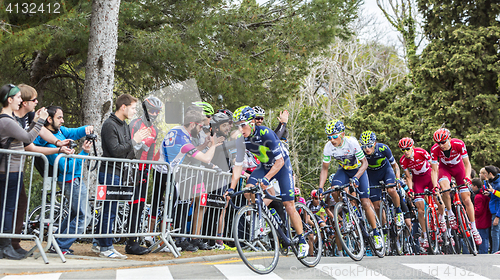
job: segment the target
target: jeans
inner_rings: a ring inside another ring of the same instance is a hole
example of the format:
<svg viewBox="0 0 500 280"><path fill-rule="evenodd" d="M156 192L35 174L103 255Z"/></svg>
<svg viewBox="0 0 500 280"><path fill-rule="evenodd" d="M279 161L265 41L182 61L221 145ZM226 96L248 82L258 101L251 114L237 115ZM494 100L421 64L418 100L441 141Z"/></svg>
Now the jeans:
<svg viewBox="0 0 500 280"><path fill-rule="evenodd" d="M81 179L82 178L75 178L71 183L59 183L60 188L63 189L66 199L71 199L68 201L71 210L69 214L63 221L59 228L58 233L80 234L85 232L86 227L91 223L91 215L88 200L88 193L87 188ZM64 251L68 250L75 240L77 238L57 238L56 240L60 248Z"/></svg>
<svg viewBox="0 0 500 280"><path fill-rule="evenodd" d="M494 253L498 251L499 251L500 237L500 223L496 226L493 225L493 222L496 216L492 214L491 236L491 241L492 245L491 252Z"/></svg>
<svg viewBox="0 0 500 280"><path fill-rule="evenodd" d="M478 247L478 250L479 254L488 254L489 246L489 234L490 228L485 228L487 229L478 229L478 231L482 239L482 245L481 243Z"/></svg>
<svg viewBox="0 0 500 280"><path fill-rule="evenodd" d="M117 205L118 205L117 201L105 201L103 205L103 211L101 215L100 226L100 233L105 234L109 233L113 231L113 225L116 217ZM109 185L120 185L120 177L111 173L107 174L99 171L99 183ZM99 243L101 252L113 249L113 238L96 238Z"/></svg>
<svg viewBox="0 0 500 280"><path fill-rule="evenodd" d="M0 227L3 223L3 228L0 228L0 233L13 233L13 228L14 216L16 213L16 205L19 195L21 184L19 183L23 181L23 173L12 172L7 174L0 174ZM8 182L6 180L8 174Z"/></svg>

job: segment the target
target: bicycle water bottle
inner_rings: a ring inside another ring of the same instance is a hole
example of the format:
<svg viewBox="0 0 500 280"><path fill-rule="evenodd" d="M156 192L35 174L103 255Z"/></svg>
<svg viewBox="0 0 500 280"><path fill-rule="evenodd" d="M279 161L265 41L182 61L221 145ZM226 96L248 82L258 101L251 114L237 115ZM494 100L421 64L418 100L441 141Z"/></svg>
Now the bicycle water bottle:
<svg viewBox="0 0 500 280"><path fill-rule="evenodd" d="M279 215L274 208L270 208L270 211L271 213L276 219L281 226L282 222L282 221Z"/></svg>

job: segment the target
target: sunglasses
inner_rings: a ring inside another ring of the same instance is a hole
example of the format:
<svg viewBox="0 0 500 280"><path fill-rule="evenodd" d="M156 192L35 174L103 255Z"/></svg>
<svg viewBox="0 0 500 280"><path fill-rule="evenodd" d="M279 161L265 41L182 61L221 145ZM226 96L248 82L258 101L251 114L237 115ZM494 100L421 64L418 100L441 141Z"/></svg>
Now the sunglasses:
<svg viewBox="0 0 500 280"><path fill-rule="evenodd" d="M5 96L2 102L5 102L8 98L9 97L15 96L20 90L18 87L12 84L8 84L9 88L10 87L9 91Z"/></svg>
<svg viewBox="0 0 500 280"><path fill-rule="evenodd" d="M37 100L36 96L35 98L34 98L30 100L25 101L27 102L31 102L29 101L33 102L36 102Z"/></svg>
<svg viewBox="0 0 500 280"><path fill-rule="evenodd" d="M444 141L436 142L437 143L441 145L442 145L446 144L447 140Z"/></svg>
<svg viewBox="0 0 500 280"><path fill-rule="evenodd" d="M160 110L151 109L149 110L148 111L149 114L156 115L160 113Z"/></svg>
<svg viewBox="0 0 500 280"><path fill-rule="evenodd" d="M337 139L340 135L341 134L332 134L334 135L329 135L327 136L329 140L333 139Z"/></svg>
<svg viewBox="0 0 500 280"><path fill-rule="evenodd" d="M194 123L201 127L202 127L205 125L202 123L190 122L193 123Z"/></svg>
<svg viewBox="0 0 500 280"><path fill-rule="evenodd" d="M361 147L362 149L371 148L375 145L373 144L369 144L371 145L362 145Z"/></svg>
<svg viewBox="0 0 500 280"><path fill-rule="evenodd" d="M410 150L412 148L401 148L401 151L405 152Z"/></svg>
<svg viewBox="0 0 500 280"><path fill-rule="evenodd" d="M246 121L248 122L244 122L236 125L239 127L240 128L246 127L244 126L249 125L250 121Z"/></svg>
<svg viewBox="0 0 500 280"><path fill-rule="evenodd" d="M263 120L265 118L261 117L256 117L255 120Z"/></svg>

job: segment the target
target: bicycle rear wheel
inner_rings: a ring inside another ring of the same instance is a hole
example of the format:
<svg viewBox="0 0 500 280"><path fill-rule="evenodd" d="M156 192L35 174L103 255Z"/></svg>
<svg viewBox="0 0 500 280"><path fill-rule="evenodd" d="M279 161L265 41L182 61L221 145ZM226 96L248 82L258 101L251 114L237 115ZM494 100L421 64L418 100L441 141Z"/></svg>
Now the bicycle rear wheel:
<svg viewBox="0 0 500 280"><path fill-rule="evenodd" d="M323 250L323 241L321 237L321 232L317 221L314 217L314 215L308 207L302 203L295 203L295 207L301 218L304 236L305 239L309 246L313 246L312 250L310 249L311 254L308 253L308 256L304 258L298 260L304 265L308 267L315 267L320 261ZM292 249L297 256L298 250L296 246L298 246L298 237L295 233L295 230L290 232L291 238L293 242Z"/></svg>
<svg viewBox="0 0 500 280"><path fill-rule="evenodd" d="M439 253L439 248L438 239L439 231L438 222L436 218L432 213L428 207L426 207L424 216L425 216L426 227L426 231L429 245L428 252L435 255Z"/></svg>
<svg viewBox="0 0 500 280"><path fill-rule="evenodd" d="M469 220L464 208L460 205L459 204L456 208L457 220L459 224L459 228L461 232L462 236L463 241L464 239L465 246L467 246L469 250L469 252L475 256L477 256L478 251L475 243L472 239L472 234Z"/></svg>
<svg viewBox="0 0 500 280"><path fill-rule="evenodd" d="M370 235L368 240L373 252L376 255L380 258L383 258L385 255L386 247L381 223L378 217L375 212L374 208L370 206L371 212L372 210L375 217L376 225L376 229L382 237L382 248L378 250L375 249L375 240L373 234L368 234ZM366 215L365 211L363 211L363 215L365 222L366 227L371 227Z"/></svg>
<svg viewBox="0 0 500 280"><path fill-rule="evenodd" d="M382 232L379 232L383 235L384 239L385 251L386 256L391 254L391 250L392 248L391 243L394 243L392 239L391 224L392 224L391 220L390 220L392 216L390 214L388 207L388 205L382 201L380 203L379 216L378 218L380 222L381 226Z"/></svg>
<svg viewBox="0 0 500 280"><path fill-rule="evenodd" d="M348 208L344 204L343 202L339 202L335 204L334 211L335 228L337 237L340 241L343 248L350 257L355 261L359 261L363 258L365 251L364 241L363 237L359 223L358 217L350 217Z"/></svg>
<svg viewBox="0 0 500 280"><path fill-rule="evenodd" d="M259 274L268 274L274 270L278 262L280 248L276 229L272 226L269 217L263 212L261 212L261 219L259 219L258 212L255 206L248 205L241 208L235 215L233 225L233 234L235 243L238 253L245 264L253 271Z"/></svg>
<svg viewBox="0 0 500 280"><path fill-rule="evenodd" d="M403 240L402 253L406 255L414 255L415 253L415 246L413 237L411 234L411 232L408 226L405 224L403 227L401 235L403 236Z"/></svg>

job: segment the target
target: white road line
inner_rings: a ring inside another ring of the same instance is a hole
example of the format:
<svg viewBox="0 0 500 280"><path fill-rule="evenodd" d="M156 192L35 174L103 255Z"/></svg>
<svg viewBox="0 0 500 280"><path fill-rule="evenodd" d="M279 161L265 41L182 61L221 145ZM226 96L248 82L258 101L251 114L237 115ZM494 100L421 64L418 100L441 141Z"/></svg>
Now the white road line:
<svg viewBox="0 0 500 280"><path fill-rule="evenodd" d="M2 278L0 279L3 280L58 280L60 277L62 273L49 273L51 274L47 274L27 275L9 275Z"/></svg>
<svg viewBox="0 0 500 280"><path fill-rule="evenodd" d="M174 279L171 274L167 266L163 266L159 267L150 267L142 268L126 269L116 270L116 280L134 280L138 279L153 280L157 279L166 280L172 280Z"/></svg>
<svg viewBox="0 0 500 280"><path fill-rule="evenodd" d="M466 269L446 264L434 264L401 264L409 267L436 278L443 280L454 280L467 279L482 280L489 279ZM473 268L471 264L471 269Z"/></svg>
<svg viewBox="0 0 500 280"><path fill-rule="evenodd" d="M268 274L262 275L256 273L250 270L247 266L243 264L239 265L235 265L231 264L232 265L213 265L229 280L244 280L248 279L249 280L254 279L279 280L283 279L279 277L279 276L272 272Z"/></svg>
<svg viewBox="0 0 500 280"><path fill-rule="evenodd" d="M354 264L318 264L315 268L321 271L325 274L333 278L341 280L348 279L360 279L381 280L385 280L389 278L381 274L381 272L369 269L360 265Z"/></svg>

